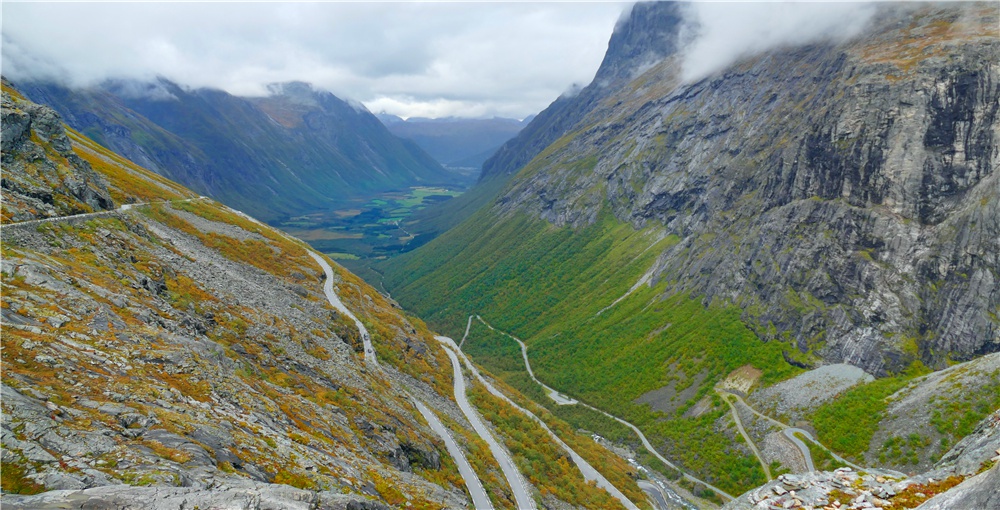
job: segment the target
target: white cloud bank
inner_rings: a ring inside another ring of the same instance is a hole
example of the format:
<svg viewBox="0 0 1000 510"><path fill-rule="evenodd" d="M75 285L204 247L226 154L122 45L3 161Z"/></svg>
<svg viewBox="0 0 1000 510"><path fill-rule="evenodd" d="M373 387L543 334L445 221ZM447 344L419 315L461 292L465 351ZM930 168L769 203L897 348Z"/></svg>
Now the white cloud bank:
<svg viewBox="0 0 1000 510"><path fill-rule="evenodd" d="M603 56L611 31L625 3L77 3L20 3L4 1L2 73L16 80L31 77L54 79L73 85L90 85L108 78L148 79L159 75L190 87L215 87L240 95L265 95L267 83L300 80L366 104L369 109L407 116L524 116L542 109L573 82L590 82Z"/></svg>
<svg viewBox="0 0 1000 510"><path fill-rule="evenodd" d="M53 79L72 85L90 85L108 78L149 79L160 75L186 86L219 88L238 95L263 95L269 83L299 80L365 104L369 110L404 116L522 117L538 111L577 83L590 83L605 52L612 29L630 4L620 3L21 3L6 1L2 13L2 73L15 80L31 77ZM685 9L691 21L684 29L692 41L685 49L684 77L688 82L718 71L741 57L783 45L796 45L824 39L842 40L859 33L874 12L872 5L852 2L694 2Z"/></svg>
<svg viewBox="0 0 1000 510"><path fill-rule="evenodd" d="M858 35L868 24L875 12L874 4L854 2L700 2L689 4L687 14L691 22L692 39L684 51L684 80L690 82L721 70L741 58L784 46L793 46L827 40L839 42Z"/></svg>

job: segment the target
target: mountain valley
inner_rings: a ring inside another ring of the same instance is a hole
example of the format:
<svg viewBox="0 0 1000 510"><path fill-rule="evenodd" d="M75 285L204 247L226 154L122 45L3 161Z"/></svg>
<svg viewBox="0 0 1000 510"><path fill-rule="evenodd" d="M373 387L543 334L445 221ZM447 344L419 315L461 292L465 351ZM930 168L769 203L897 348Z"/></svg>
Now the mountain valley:
<svg viewBox="0 0 1000 510"><path fill-rule="evenodd" d="M177 508L188 505L252 508L294 507L368 509L395 507L436 508L466 506L466 487L478 486L493 507L511 509L518 494L548 504L617 507L606 493L588 485L579 471L560 461L560 446L533 423L494 421L486 441L474 431L453 398L452 383L463 372L449 361L447 348L421 323L353 275L324 261L301 241L143 169L61 125L53 110L31 103L4 84L3 321L3 502L12 508L62 508L66 503L101 508ZM634 499L640 492L624 459L610 460L606 451L549 415L548 426L603 471ZM496 459L506 457L541 474L513 491ZM518 411L488 395L479 395L476 402L509 420Z"/></svg>
<svg viewBox="0 0 1000 510"><path fill-rule="evenodd" d="M924 413L915 429L890 405L896 392L928 372L998 351L998 178L997 8L990 4L882 9L866 32L850 41L778 49L750 58L694 83L682 83L678 36L684 12L674 3L636 4L628 22L618 27L596 80L574 97L561 97L485 164L482 183L493 186L473 215L425 246L381 264L387 290L436 328L457 335L472 314L525 341L537 377L556 390L637 424L667 456L734 495L793 465L754 457L717 390L731 375L748 366L761 373L743 392L834 363L847 363L879 378L806 413L786 417L806 424L821 442L858 463L906 472L928 468L997 405L995 369L981 371L965 401L946 389L930 393L956 407ZM539 391L521 367L516 345L481 327L464 348L487 367L576 426L637 445L632 433L592 412L558 405ZM936 426L932 418L967 413L969 422L953 437L950 418ZM660 63L633 74L635 63L658 59Z"/></svg>
<svg viewBox="0 0 1000 510"><path fill-rule="evenodd" d="M243 98L213 89L188 89L162 78L152 82L114 80L86 89L72 89L53 83L39 81L15 84L28 98L53 107L66 120L67 124L101 144L162 175L270 223L298 215L336 208L346 199L359 198L416 185L446 185L461 181L412 143L393 136L365 108L298 82L271 85L269 96Z"/></svg>
<svg viewBox="0 0 1000 510"><path fill-rule="evenodd" d="M691 75L692 38L702 37L693 4L653 2L631 5L617 22L592 83L569 90L528 120L392 118L303 82L272 84L267 96L245 97L170 81L105 80L98 86L69 88L51 81L2 81L2 288L1 503L7 508L479 509L959 509L1000 507L1000 132L1000 6L993 2L874 4L869 19L849 32L753 50L702 76Z"/></svg>

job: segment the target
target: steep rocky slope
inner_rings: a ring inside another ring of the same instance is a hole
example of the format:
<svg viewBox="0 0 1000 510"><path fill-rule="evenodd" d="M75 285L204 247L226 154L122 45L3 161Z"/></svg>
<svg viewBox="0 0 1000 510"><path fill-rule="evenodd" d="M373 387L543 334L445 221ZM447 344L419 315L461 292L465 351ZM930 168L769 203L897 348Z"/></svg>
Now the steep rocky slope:
<svg viewBox="0 0 1000 510"><path fill-rule="evenodd" d="M19 221L109 209L115 207L101 177L93 172L73 151L60 119L50 110L41 106L28 103L16 104L5 95L2 106L2 163L5 170L1 184L4 196L2 217L4 221ZM61 166L53 160L65 161Z"/></svg>
<svg viewBox="0 0 1000 510"><path fill-rule="evenodd" d="M683 57L653 44L668 32L677 40L676 5L658 3L639 6L611 39L637 41L631 51L610 52L604 64L627 78L607 95L593 96L584 108L553 106L531 124L566 118L541 134L527 128L494 158L506 172L517 172L470 219L423 247L384 264L386 285L396 298L443 331L462 331L468 314L478 314L527 342L538 377L550 386L625 417L644 428L670 456L724 488L739 493L765 476L727 422L728 408L711 397L713 386L747 363L761 370L764 387L819 364L848 363L879 377L900 373L900 379L1000 350L1000 260L1000 183L997 179L1000 96L998 10L996 4L884 5L864 32L850 40L779 48L747 58L694 84L681 81ZM500 346L472 344L480 354L498 356ZM655 409L643 404L652 390L664 404ZM597 418L576 416L577 424L597 427ZM665 55L657 62L633 55Z"/></svg>
<svg viewBox="0 0 1000 510"><path fill-rule="evenodd" d="M683 240L659 257L651 280L669 279L672 293L693 291L743 307L746 321L765 339L787 339L825 359L852 363L874 373L899 370L915 357L938 367L948 354L962 360L1000 348L1000 328L995 313L1000 297L997 277L1000 230L997 133L1000 128L1000 71L995 64L1000 51L995 4L970 7L883 13L870 34L842 46L818 45L753 57L720 74L644 102L637 111L605 110L544 160L537 160L498 201L502 211L527 211L556 224L577 226L594 222L602 206L637 228L658 223Z"/></svg>
<svg viewBox="0 0 1000 510"><path fill-rule="evenodd" d="M352 105L329 93L318 91L303 83L274 84L270 96L258 98L240 98L218 90L184 88L161 78L155 82L111 81L90 89L72 90L53 83L32 82L15 85L32 100L49 105L62 115L68 124L108 148L160 174L264 220L270 221L330 206L334 201L422 184L443 184L455 178L412 142L394 137L376 118L359 105Z"/></svg>
<svg viewBox="0 0 1000 510"><path fill-rule="evenodd" d="M669 56L675 54L681 45L680 28L684 22L681 5L673 2L660 3L640 2L633 6L627 19L621 21L610 39L607 52L592 82L579 90L567 92L535 117L527 127L516 137L503 145L483 166L482 181L513 175L550 144L575 129L583 118L600 106L601 102L611 96L622 93L624 87L637 75Z"/></svg>
<svg viewBox="0 0 1000 510"><path fill-rule="evenodd" d="M229 508L466 508L468 487L478 486L493 508L512 508L516 493L544 508L588 507L623 508L610 494L588 483L560 446L569 443L635 501L641 501L633 467L551 416L542 415L562 443L472 380L466 386L498 443L496 451L476 432L456 402L456 377L464 377L426 326L341 267L326 262L304 244L240 213L143 169L61 125L53 110L29 102L4 84L4 116L22 120L18 134L6 148L4 177L56 194L63 182L53 177L87 175L89 194L107 198L102 210L58 208L37 219L33 206L3 188L2 271L2 485L4 508L206 508L224 504ZM521 493L512 488L496 459L506 455L527 478ZM524 398L508 388L508 395L524 403Z"/></svg>
<svg viewBox="0 0 1000 510"><path fill-rule="evenodd" d="M681 240L657 256L649 282L670 281L668 295L695 292L709 302L734 303L742 309L744 319L764 340L785 340L828 361L847 361L876 374L899 370L915 359L940 368L948 355L960 360L1000 349L1000 332L995 311L1000 302L998 205L1000 152L995 138L1000 124L997 13L994 5L977 4L958 7L883 10L867 34L842 45L821 44L775 51L745 60L721 73L687 86L677 82L679 60L668 58L630 82L630 90L603 100L565 136L537 156L498 197L486 222L503 222L518 213L577 229L595 223L604 211L637 229L656 228Z"/></svg>
<svg viewBox="0 0 1000 510"><path fill-rule="evenodd" d="M64 131L53 111L21 100L4 92L5 112L25 112L27 140L4 154L42 166L86 172L111 211L38 223L3 225L3 401L4 492L73 489L115 484L250 488L277 483L346 493L391 503L402 497L420 506L453 506L464 499L460 481L451 462L443 462L436 438L418 416L400 381L406 379L448 407L431 385L448 385L447 368L425 342L430 335L384 303L369 302L368 311L380 349L393 350L419 379L364 372L357 361L360 339L352 322L332 309L322 294L322 273L302 244L130 164L75 133ZM340 283L358 309L366 289L345 272ZM24 217L4 189L4 200L14 218ZM5 179L20 173L5 168ZM135 205L115 210L114 203Z"/></svg>

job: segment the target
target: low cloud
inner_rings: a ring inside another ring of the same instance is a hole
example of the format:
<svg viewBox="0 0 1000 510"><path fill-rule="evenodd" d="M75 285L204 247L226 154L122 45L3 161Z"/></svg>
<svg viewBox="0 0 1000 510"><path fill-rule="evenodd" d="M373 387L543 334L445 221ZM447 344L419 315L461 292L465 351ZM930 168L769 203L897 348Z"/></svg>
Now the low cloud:
<svg viewBox="0 0 1000 510"><path fill-rule="evenodd" d="M151 79L159 75L188 87L214 87L239 95L266 95L270 83L299 80L363 103L371 110L405 115L506 116L521 117L542 109L573 82L589 82L597 69L623 3L574 4L548 3L27 3L5 2L3 8L3 74L16 81L39 78L76 86L92 85L110 78Z"/></svg>
<svg viewBox="0 0 1000 510"><path fill-rule="evenodd" d="M691 41L684 51L683 77L686 82L696 81L722 69L742 58L783 46L792 46L821 41L843 41L859 34L868 24L875 12L875 5L870 3L837 2L698 2L687 5L686 14L689 20L684 36Z"/></svg>

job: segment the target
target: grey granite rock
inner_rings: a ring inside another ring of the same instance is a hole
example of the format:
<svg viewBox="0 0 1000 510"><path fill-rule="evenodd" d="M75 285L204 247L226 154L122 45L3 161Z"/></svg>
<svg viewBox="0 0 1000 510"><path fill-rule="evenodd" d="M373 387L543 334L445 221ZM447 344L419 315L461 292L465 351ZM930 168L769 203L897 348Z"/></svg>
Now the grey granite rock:
<svg viewBox="0 0 1000 510"><path fill-rule="evenodd" d="M944 493L934 497L917 507L916 510L943 510L966 509L993 509L1000 508L1000 471L1000 467L994 466L992 469L966 480L956 487Z"/></svg>
<svg viewBox="0 0 1000 510"><path fill-rule="evenodd" d="M669 293L705 295L704 301L742 306L745 320L763 339L786 339L832 363L849 363L877 376L900 371L916 360L934 368L1000 350L1000 326L995 311L1000 304L1000 154L1000 42L996 4L965 3L919 7L883 4L871 25L855 39L774 50L756 55L694 83L682 83L682 59L669 55L621 90L585 107L581 119L559 131L567 137L527 165L495 200L494 219L525 213L560 226L580 227L595 222L603 209L636 227L660 227L681 240L661 253L652 270L651 286L666 279ZM912 54L899 42L920 39L928 44L923 54ZM657 2L647 8L667 12L675 7ZM951 27L948 36L936 35L939 26ZM643 28L623 23L620 32Z"/></svg>
<svg viewBox="0 0 1000 510"><path fill-rule="evenodd" d="M120 510L181 510L195 508L225 510L388 510L387 506L378 502L340 494L325 492L316 493L281 485L256 484L243 488L201 490L188 488L154 487L134 487L122 485L114 485L81 490L57 490L34 496L3 495L3 506L12 510L90 509L95 510L111 509Z"/></svg>

